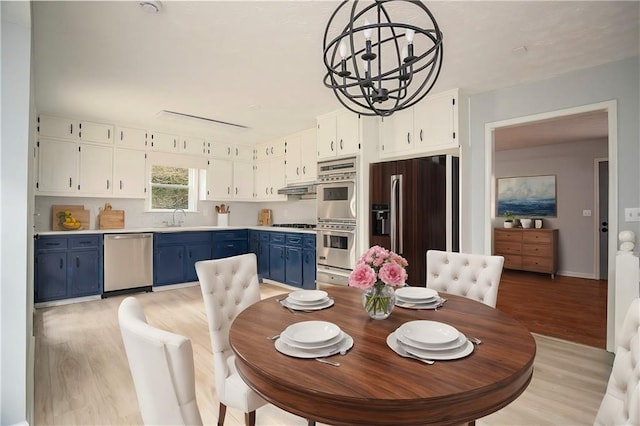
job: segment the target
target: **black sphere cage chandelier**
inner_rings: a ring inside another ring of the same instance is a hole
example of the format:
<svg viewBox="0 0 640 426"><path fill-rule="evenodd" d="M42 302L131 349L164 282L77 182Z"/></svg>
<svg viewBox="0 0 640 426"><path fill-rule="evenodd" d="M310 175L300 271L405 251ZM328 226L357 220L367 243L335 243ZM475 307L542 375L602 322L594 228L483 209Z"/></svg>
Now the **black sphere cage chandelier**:
<svg viewBox="0 0 640 426"><path fill-rule="evenodd" d="M358 0L353 1L349 22L343 27L338 36L329 41L328 38L333 22L340 10L351 1L347 0L339 5L330 18L325 30L323 47L324 55L324 62L327 72L324 78L325 86L331 88L338 99L346 108L356 113L368 116L390 116L393 112L411 107L424 98L434 85L440 73L443 55L442 34L431 12L420 0L377 0L358 11ZM411 24L393 23L385 6L393 1L410 3L426 14L433 25L433 29L424 29ZM414 52L414 41L419 39L422 44L427 46L423 52ZM392 60L386 59L394 66L389 69L383 69L383 54L390 55ZM375 8L377 23L371 23L362 17L372 15L368 12ZM355 37L363 37L365 41L364 46L358 46L353 36L359 33L363 33Z"/></svg>

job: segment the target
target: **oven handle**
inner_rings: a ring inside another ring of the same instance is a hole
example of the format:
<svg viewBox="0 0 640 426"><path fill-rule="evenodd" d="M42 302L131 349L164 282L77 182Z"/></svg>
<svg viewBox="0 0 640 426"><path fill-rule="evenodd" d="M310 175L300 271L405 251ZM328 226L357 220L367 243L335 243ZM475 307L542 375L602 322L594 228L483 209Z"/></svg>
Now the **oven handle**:
<svg viewBox="0 0 640 426"><path fill-rule="evenodd" d="M329 235L334 234L339 234L354 235L356 231L354 230L352 231L338 230L318 229L317 227L317 234L325 234Z"/></svg>

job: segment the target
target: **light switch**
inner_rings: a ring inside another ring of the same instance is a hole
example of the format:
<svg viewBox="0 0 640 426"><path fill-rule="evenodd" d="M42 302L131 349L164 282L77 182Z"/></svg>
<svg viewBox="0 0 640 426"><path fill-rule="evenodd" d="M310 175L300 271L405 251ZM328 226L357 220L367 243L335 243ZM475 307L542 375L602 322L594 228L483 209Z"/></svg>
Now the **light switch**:
<svg viewBox="0 0 640 426"><path fill-rule="evenodd" d="M592 213L592 211L588 209L584 209L586 210L583 210L583 216L586 217L591 217Z"/></svg>
<svg viewBox="0 0 640 426"><path fill-rule="evenodd" d="M625 208L625 221L628 222L640 222L640 208Z"/></svg>

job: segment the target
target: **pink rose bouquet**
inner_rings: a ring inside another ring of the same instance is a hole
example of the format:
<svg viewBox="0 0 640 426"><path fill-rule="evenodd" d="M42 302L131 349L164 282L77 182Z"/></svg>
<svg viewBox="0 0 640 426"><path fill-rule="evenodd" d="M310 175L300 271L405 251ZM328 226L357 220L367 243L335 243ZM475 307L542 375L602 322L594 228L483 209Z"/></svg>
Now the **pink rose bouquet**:
<svg viewBox="0 0 640 426"><path fill-rule="evenodd" d="M389 303L389 297L381 295L385 284L394 287L404 286L407 279L407 274L405 269L408 265L407 261L403 257L380 246L373 246L364 253L357 262L356 266L349 276L349 285L355 287L365 290L375 287L365 302L365 309L374 311L381 310L387 313L387 307Z"/></svg>

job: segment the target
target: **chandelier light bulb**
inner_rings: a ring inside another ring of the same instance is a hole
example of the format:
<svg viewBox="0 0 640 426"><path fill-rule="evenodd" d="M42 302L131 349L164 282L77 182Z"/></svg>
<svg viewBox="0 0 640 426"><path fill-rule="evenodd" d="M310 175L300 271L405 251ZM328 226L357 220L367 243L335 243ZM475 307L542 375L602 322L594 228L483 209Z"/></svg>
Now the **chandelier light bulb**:
<svg viewBox="0 0 640 426"><path fill-rule="evenodd" d="M343 39L340 43L339 48L340 55L342 59L346 59L347 53L347 47Z"/></svg>
<svg viewBox="0 0 640 426"><path fill-rule="evenodd" d="M364 31L364 35L366 39L366 40L370 40L372 35L372 29L370 28L365 28ZM366 18L364 22L365 27L366 27L370 26L370 22Z"/></svg>
<svg viewBox="0 0 640 426"><path fill-rule="evenodd" d="M415 31L411 29L407 29L405 35L406 39L409 44L411 44L413 43Z"/></svg>

